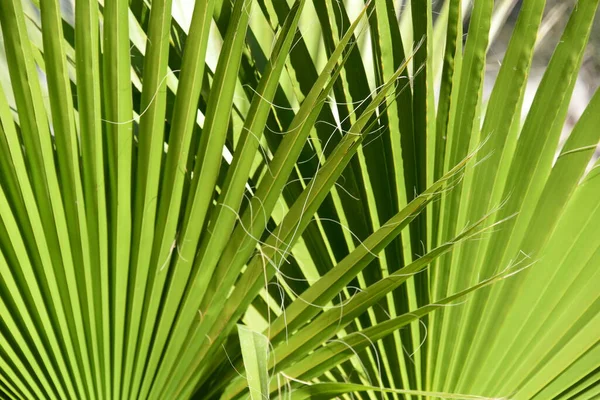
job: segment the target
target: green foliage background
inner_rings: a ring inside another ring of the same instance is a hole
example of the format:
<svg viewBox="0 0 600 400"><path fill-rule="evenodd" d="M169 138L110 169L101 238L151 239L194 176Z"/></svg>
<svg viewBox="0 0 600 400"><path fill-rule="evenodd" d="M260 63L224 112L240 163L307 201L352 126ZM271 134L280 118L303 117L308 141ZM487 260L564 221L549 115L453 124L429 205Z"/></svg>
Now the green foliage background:
<svg viewBox="0 0 600 400"><path fill-rule="evenodd" d="M483 95L488 51L515 2L490 0L401 3L390 0L199 0L192 4L167 0L77 0L72 9L53 0L0 0L0 25L3 36L0 111L0 397L9 399L350 398L420 399L429 398L593 399L600 396L600 269L600 183L595 153L600 137L600 93L596 92L562 146L561 136L598 7L598 0L578 0L547 63L530 108L520 116L539 32L544 30L545 0L523 0L489 97Z"/></svg>

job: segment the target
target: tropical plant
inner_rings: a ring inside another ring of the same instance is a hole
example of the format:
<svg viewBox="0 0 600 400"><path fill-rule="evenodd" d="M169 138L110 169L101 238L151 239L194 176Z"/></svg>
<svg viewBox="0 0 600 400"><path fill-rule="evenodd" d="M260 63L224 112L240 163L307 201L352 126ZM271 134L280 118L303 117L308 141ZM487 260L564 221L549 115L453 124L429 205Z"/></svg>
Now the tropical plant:
<svg viewBox="0 0 600 400"><path fill-rule="evenodd" d="M593 399L600 395L600 268L600 180L593 156L600 137L600 93L596 94L560 151L559 139L599 0L578 0L525 119L520 118L524 92L546 1L524 0L490 99L481 96L488 48L496 25L517 2L473 1L447 0L435 15L431 1L355 0L198 0L181 13L171 0L76 0L73 10L55 0L0 0L0 19L8 74L0 87L0 398L18 399L334 398L436 398Z"/></svg>

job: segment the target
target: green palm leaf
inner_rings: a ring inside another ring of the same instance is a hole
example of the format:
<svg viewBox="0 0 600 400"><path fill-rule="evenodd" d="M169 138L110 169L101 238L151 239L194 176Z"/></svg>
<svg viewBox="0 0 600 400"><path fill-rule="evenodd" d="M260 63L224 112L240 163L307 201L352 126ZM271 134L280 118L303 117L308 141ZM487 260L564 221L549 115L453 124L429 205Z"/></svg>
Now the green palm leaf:
<svg viewBox="0 0 600 400"><path fill-rule="evenodd" d="M0 399L348 398L421 399L433 398L590 399L598 396L600 300L597 288L600 253L599 163L593 155L600 139L600 92L596 93L560 150L559 142L599 1L578 0L548 66L528 114L520 116L539 31L547 32L544 0L524 0L490 97L483 92L488 50L516 2L483 0L431 2L307 0L108 1L78 0L72 9L56 1L0 0L0 335Z"/></svg>

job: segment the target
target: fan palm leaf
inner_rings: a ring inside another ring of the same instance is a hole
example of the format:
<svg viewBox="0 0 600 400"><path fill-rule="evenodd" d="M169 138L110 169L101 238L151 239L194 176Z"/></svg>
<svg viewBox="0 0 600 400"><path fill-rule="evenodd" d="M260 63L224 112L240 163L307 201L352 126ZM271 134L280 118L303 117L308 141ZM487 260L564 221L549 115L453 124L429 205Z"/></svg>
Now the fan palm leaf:
<svg viewBox="0 0 600 400"><path fill-rule="evenodd" d="M433 2L306 0L107 1L81 0L75 2L0 0L3 72L0 83L0 397L9 399L342 398L426 399L431 398L591 399L598 395L600 299L597 287L600 256L599 162L594 155L600 136L600 92L595 95L561 148L560 140L599 0L578 0L541 81L530 110L521 118L524 95L546 7L545 0L524 0L490 97L483 95L488 49L516 2L445 0L438 9Z"/></svg>

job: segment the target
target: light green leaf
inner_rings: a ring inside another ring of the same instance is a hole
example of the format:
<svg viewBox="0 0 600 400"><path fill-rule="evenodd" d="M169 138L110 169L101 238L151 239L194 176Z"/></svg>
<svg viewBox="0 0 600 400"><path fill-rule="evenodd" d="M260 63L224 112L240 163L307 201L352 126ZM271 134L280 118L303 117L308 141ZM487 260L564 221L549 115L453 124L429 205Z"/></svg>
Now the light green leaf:
<svg viewBox="0 0 600 400"><path fill-rule="evenodd" d="M246 327L242 325L238 325L238 331L246 375L246 379L248 383L248 387L251 399L263 400L269 398L268 386L269 380L268 371L269 341L267 337L258 332L251 331Z"/></svg>

